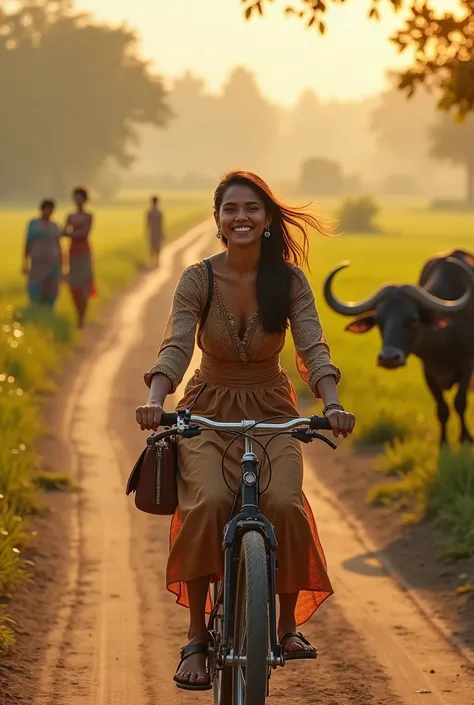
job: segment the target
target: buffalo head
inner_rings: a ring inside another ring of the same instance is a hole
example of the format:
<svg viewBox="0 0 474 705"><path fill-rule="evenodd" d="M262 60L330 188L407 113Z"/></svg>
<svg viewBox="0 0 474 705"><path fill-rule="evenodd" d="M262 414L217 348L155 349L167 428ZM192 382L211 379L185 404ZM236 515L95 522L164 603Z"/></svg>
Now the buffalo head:
<svg viewBox="0 0 474 705"><path fill-rule="evenodd" d="M466 289L462 296L455 300L445 300L432 295L421 286L412 284L394 285L385 285L374 294L366 299L358 302L343 301L336 297L332 290L333 280L339 272L349 266L349 262L343 263L330 272L324 284L324 295L327 303L336 312L346 316L357 316L345 329L358 334L367 332L377 325L382 335L383 345L378 357L378 365L388 369L394 369L404 365L417 340L421 326L429 326L433 328L442 328L450 325L453 315L464 310L470 301L473 285L473 272L464 262L450 257L447 261L458 266L463 270L462 275L466 280Z"/></svg>

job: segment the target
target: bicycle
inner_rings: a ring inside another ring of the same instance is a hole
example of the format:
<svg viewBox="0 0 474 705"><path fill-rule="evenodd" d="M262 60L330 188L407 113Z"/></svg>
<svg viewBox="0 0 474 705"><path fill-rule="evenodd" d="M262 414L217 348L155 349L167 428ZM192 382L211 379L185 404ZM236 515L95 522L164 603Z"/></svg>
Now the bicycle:
<svg viewBox="0 0 474 705"><path fill-rule="evenodd" d="M229 433L235 437L231 442L244 437L245 447L241 462L242 472L239 490L235 494L241 496L241 509L226 525L223 538L224 564L223 578L212 586L212 608L208 623L210 638L208 650L208 664L214 695L214 705L263 705L269 693L269 683L272 670L285 665L284 651L278 641L276 611L276 579L277 561L275 555L277 542L273 526L259 511L260 481L259 462L254 450L254 442L261 446L270 466L270 477L267 487L271 480L271 466L266 447L258 440L259 436L287 434L304 443L319 439L335 449L337 445L317 431L331 429L328 419L319 416L293 418L285 423L267 423L275 418L261 421L220 422L193 415L187 409L173 413L162 413L161 425L169 428L147 439L153 443L162 443L165 439L179 435L186 438L200 435L206 428ZM222 463L224 473L225 452Z"/></svg>

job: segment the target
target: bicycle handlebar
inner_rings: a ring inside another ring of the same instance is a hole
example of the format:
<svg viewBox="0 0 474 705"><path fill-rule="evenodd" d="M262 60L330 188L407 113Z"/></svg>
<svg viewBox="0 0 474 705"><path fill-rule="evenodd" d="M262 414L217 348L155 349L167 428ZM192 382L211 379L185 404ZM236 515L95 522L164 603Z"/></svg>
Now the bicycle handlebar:
<svg viewBox="0 0 474 705"><path fill-rule="evenodd" d="M166 427L178 425L178 419L182 420L184 424L194 423L218 430L224 430L245 431L251 428L255 428L261 430L270 430L279 431L292 429L298 426L306 425L312 430L331 430L331 425L327 418L314 415L310 417L305 417L295 418L283 423L268 423L255 421L245 420L237 422L220 422L211 420L201 416L192 415L185 411L168 413L164 411L161 418L161 425Z"/></svg>

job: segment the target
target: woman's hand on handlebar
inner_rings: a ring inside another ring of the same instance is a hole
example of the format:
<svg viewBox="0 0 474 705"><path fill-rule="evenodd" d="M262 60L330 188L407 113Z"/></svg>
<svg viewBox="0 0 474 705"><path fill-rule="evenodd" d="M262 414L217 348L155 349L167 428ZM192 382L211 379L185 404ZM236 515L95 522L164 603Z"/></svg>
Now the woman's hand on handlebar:
<svg viewBox="0 0 474 705"><path fill-rule="evenodd" d="M142 430L151 430L155 431L161 426L161 419L163 412L163 407L160 403L148 401L145 405L137 407L136 412L136 420Z"/></svg>
<svg viewBox="0 0 474 705"><path fill-rule="evenodd" d="M355 424L355 417L352 413L337 409L327 410L325 415L330 423L334 437L336 438L341 434L344 438L352 434Z"/></svg>

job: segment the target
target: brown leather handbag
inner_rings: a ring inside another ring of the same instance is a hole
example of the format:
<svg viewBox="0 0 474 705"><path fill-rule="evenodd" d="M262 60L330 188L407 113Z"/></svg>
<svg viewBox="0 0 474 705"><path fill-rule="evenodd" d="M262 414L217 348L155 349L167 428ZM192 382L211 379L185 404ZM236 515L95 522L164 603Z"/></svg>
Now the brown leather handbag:
<svg viewBox="0 0 474 705"><path fill-rule="evenodd" d="M143 512L160 515L173 515L178 505L177 486L176 478L178 466L177 459L177 444L174 440L166 439L155 441L153 435L147 439L147 446L141 454L134 467L127 483L126 494L135 493L135 506Z"/></svg>
<svg viewBox="0 0 474 705"><path fill-rule="evenodd" d="M127 483L126 492L127 496L135 491L135 504L138 509L147 513L159 515L173 515L178 505L177 483L178 463L178 451L176 439L170 438L163 439L156 441L153 433L147 440L147 446L142 452L134 466ZM212 266L210 260L204 260L208 274L208 296L199 327L199 336L207 319L212 299L214 282Z"/></svg>

